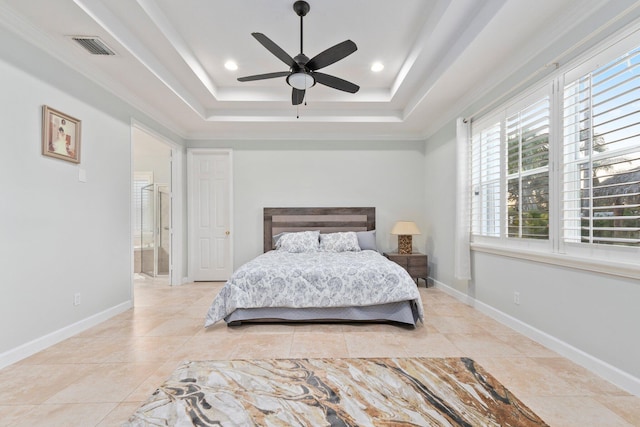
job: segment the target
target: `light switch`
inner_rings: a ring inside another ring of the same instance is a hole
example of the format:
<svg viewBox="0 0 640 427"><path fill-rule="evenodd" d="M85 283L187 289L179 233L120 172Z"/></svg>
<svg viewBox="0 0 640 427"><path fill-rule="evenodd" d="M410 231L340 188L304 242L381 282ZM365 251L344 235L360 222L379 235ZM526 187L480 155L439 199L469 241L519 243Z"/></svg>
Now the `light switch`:
<svg viewBox="0 0 640 427"><path fill-rule="evenodd" d="M80 182L87 182L87 177L86 170L82 168L80 168L79 171L78 178Z"/></svg>

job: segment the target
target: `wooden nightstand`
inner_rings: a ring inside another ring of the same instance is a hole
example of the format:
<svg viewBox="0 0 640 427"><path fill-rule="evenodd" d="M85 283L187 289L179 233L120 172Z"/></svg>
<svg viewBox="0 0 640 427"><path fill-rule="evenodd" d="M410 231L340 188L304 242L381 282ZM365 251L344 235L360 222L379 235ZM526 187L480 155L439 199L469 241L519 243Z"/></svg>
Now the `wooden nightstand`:
<svg viewBox="0 0 640 427"><path fill-rule="evenodd" d="M383 253L384 256L403 267L416 282L418 285L418 280L422 278L425 282L425 286L427 286L428 268L428 256L424 254L413 252L415 253L409 254L387 253Z"/></svg>

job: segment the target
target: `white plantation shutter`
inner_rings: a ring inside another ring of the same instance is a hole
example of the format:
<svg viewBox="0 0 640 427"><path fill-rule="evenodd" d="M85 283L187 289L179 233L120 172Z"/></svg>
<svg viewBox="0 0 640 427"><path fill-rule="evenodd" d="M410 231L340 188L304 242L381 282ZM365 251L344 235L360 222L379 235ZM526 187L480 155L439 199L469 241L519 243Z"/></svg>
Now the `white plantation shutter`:
<svg viewBox="0 0 640 427"><path fill-rule="evenodd" d="M153 172L134 172L133 181L133 194L132 194L134 210L135 210L134 219L134 237L139 237L141 234L143 225L148 229L148 224L152 224L152 211L149 207L149 195L143 193L143 188L153 183ZM143 213L145 216L144 221L142 217Z"/></svg>
<svg viewBox="0 0 640 427"><path fill-rule="evenodd" d="M485 236L549 240L549 146L551 111L551 104L548 85L510 106L490 119L472 123L471 175L472 193L472 235Z"/></svg>
<svg viewBox="0 0 640 427"><path fill-rule="evenodd" d="M567 83L564 89L562 223L562 234L564 242L572 242L640 246L640 49L636 49L613 61Z"/></svg>
<svg viewBox="0 0 640 427"><path fill-rule="evenodd" d="M507 116L506 123L507 222L507 236L513 238L525 238L548 239L549 235L549 138L550 116L550 100L548 95L530 104Z"/></svg>
<svg viewBox="0 0 640 427"><path fill-rule="evenodd" d="M471 158L471 188L472 234L483 236L489 236L500 237L500 227L501 207L500 199L501 131L501 122L497 121L486 125L472 125Z"/></svg>

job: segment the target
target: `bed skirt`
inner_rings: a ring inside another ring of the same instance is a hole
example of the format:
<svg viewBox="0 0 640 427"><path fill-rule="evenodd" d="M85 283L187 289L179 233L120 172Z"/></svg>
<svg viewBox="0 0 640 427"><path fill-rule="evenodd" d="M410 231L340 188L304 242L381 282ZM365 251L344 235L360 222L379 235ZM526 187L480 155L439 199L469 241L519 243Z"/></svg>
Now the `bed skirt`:
<svg viewBox="0 0 640 427"><path fill-rule="evenodd" d="M350 307L308 308L259 308L237 309L226 317L224 319L228 326L235 326L249 322L332 322L336 321L349 322L373 321L377 322L386 321L410 325L415 327L416 323L419 318L419 312L414 301L402 301L399 302L368 306Z"/></svg>

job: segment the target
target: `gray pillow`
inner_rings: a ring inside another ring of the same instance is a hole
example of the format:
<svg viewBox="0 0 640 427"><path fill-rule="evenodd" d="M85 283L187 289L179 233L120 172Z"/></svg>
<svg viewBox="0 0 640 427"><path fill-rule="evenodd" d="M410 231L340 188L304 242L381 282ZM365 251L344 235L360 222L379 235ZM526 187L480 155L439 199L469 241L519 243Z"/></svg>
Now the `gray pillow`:
<svg viewBox="0 0 640 427"><path fill-rule="evenodd" d="M289 232L282 232L277 234L273 236L272 237L272 247L275 248L277 244L277 241L284 235L288 233Z"/></svg>
<svg viewBox="0 0 640 427"><path fill-rule="evenodd" d="M357 237L359 246L360 246L361 250L372 250L377 251L376 238L376 230L372 230L370 231L362 231L356 232Z"/></svg>

